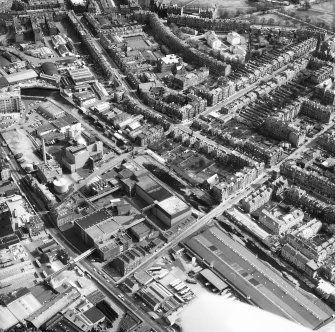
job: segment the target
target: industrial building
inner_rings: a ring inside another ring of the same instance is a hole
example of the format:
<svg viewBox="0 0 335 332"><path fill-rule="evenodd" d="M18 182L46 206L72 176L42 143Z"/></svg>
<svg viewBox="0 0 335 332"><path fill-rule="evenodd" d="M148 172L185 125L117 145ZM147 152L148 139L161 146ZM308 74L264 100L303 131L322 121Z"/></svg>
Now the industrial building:
<svg viewBox="0 0 335 332"><path fill-rule="evenodd" d="M147 238L151 231L151 228L148 226L143 222L142 222L130 228L130 233L133 235L137 242L141 242Z"/></svg>
<svg viewBox="0 0 335 332"><path fill-rule="evenodd" d="M123 276L130 272L141 263L146 254L146 253L141 247L137 247L128 250L123 253L114 259L110 264Z"/></svg>
<svg viewBox="0 0 335 332"><path fill-rule="evenodd" d="M153 209L153 214L167 226L170 227L169 228L183 220L184 220L191 216L191 207L178 197L176 196L172 196L156 203Z"/></svg>
<svg viewBox="0 0 335 332"><path fill-rule="evenodd" d="M41 103L37 109L37 113L38 112L51 119L57 119L63 117L65 114L64 110L60 109L59 107L54 104L50 102L43 102L45 103Z"/></svg>
<svg viewBox="0 0 335 332"><path fill-rule="evenodd" d="M204 270L200 271L200 276L208 282L219 292L223 291L224 289L228 288L228 285L212 271L209 269L202 269Z"/></svg>
<svg viewBox="0 0 335 332"><path fill-rule="evenodd" d="M24 323L26 318L35 312L43 306L31 293L27 288L21 288L16 292L12 293L13 295L3 296L2 301L13 315L21 322Z"/></svg>
<svg viewBox="0 0 335 332"><path fill-rule="evenodd" d="M73 95L73 99L79 106L86 107L96 102L97 101L96 97L94 93L90 91L86 91L84 92L76 93Z"/></svg>
<svg viewBox="0 0 335 332"><path fill-rule="evenodd" d="M20 90L13 90L15 91L4 92L0 93L0 114L16 113L20 113L21 111L22 106L21 101L21 97Z"/></svg>
<svg viewBox="0 0 335 332"><path fill-rule="evenodd" d="M62 293L58 294L51 300L45 303L42 307L32 314L26 318L27 325L38 329L46 322L55 315L62 310L67 307L80 297L80 293L73 287L70 287Z"/></svg>
<svg viewBox="0 0 335 332"><path fill-rule="evenodd" d="M246 248L217 227L212 227L199 234L186 240L184 244L191 255L196 257L204 264L211 267L216 274L227 280L227 283L234 287L254 304L260 308L281 316L298 323L308 328L315 329L332 318L333 311L323 303L319 305L317 301L311 300L294 287L271 268L268 267Z"/></svg>
<svg viewBox="0 0 335 332"><path fill-rule="evenodd" d="M36 166L36 175L40 182L43 183L50 183L57 179L61 177L63 173L62 169L58 162L53 159L52 160L48 160L47 163L41 163L37 165Z"/></svg>
<svg viewBox="0 0 335 332"><path fill-rule="evenodd" d="M7 75L5 78L10 86L22 82L36 79L38 76L36 72L32 69L26 69L28 70L24 70Z"/></svg>
<svg viewBox="0 0 335 332"><path fill-rule="evenodd" d="M171 193L159 184L148 175L144 175L136 182L135 189L137 195L142 199L149 205L153 204L152 213L167 226L170 227L187 218L191 215L191 208L182 200L176 196L172 196Z"/></svg>
<svg viewBox="0 0 335 332"><path fill-rule="evenodd" d="M143 287L137 294L149 307L149 309L155 311L166 301L173 297L173 295L166 287L161 284L157 282L153 282L148 285Z"/></svg>
<svg viewBox="0 0 335 332"><path fill-rule="evenodd" d="M79 169L83 167L90 160L92 163L92 168L95 161L102 159L103 155L103 143L100 141L98 141L88 146L82 144L75 146L71 146L64 149L62 160L63 165L72 173L76 172Z"/></svg>
<svg viewBox="0 0 335 332"><path fill-rule="evenodd" d="M148 175L144 175L146 176L141 177L138 182L136 182L135 190L137 195L144 200L147 204L151 204L155 201L162 201L167 198L172 196L171 193L164 188L154 180Z"/></svg>
<svg viewBox="0 0 335 332"><path fill-rule="evenodd" d="M68 70L69 75L72 80L74 85L78 85L88 83L93 83L95 80L94 75L93 75L88 67L84 67L84 68Z"/></svg>
<svg viewBox="0 0 335 332"><path fill-rule="evenodd" d="M83 242L91 246L101 241L105 241L109 239L114 235L116 235L120 228L120 224L116 222L106 209L101 209L79 219L75 221L75 226Z"/></svg>

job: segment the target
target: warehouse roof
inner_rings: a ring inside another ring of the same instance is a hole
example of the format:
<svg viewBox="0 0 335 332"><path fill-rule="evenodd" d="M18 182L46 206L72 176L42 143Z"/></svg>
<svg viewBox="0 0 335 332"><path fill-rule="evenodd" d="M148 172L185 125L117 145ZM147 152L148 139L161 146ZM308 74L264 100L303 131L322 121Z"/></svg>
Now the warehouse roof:
<svg viewBox="0 0 335 332"><path fill-rule="evenodd" d="M7 305L8 308L11 312L19 321L23 322L25 318L26 318L31 314L38 310L38 309L42 307L41 303L29 292L29 293L24 295Z"/></svg>
<svg viewBox="0 0 335 332"><path fill-rule="evenodd" d="M0 329L4 331L8 330L10 328L15 325L19 322L15 317L9 310L9 309L1 305L0 306Z"/></svg>
<svg viewBox="0 0 335 332"><path fill-rule="evenodd" d="M213 268L215 272L224 277L238 289L242 293L249 296L254 303L261 308L301 324L309 328L314 329L331 318L332 310L320 302L320 306L317 302L311 300L301 293L277 273L267 266L261 261L257 259L255 255L224 232L217 227L211 227L200 234L185 241L185 245L190 249L192 253L198 256L209 264L214 261L215 263ZM283 305L283 297L285 300L285 305Z"/></svg>
<svg viewBox="0 0 335 332"><path fill-rule="evenodd" d="M147 175L142 177L141 177L139 181L135 184L149 195L152 199L157 201L161 201L169 197L171 197L171 193L151 178L151 177Z"/></svg>
<svg viewBox="0 0 335 332"><path fill-rule="evenodd" d="M5 77L10 84L14 84L20 81L28 80L37 78L38 76L36 72L32 69L27 69L29 70L25 70L11 74Z"/></svg>
<svg viewBox="0 0 335 332"><path fill-rule="evenodd" d="M94 307L92 307L83 313L86 318L87 318L94 324L98 322L105 317L103 313L100 310L93 306Z"/></svg>
<svg viewBox="0 0 335 332"><path fill-rule="evenodd" d="M81 228L86 229L98 224L106 220L111 218L111 216L106 209L101 209L97 211L95 211L77 220L76 222Z"/></svg>
<svg viewBox="0 0 335 332"><path fill-rule="evenodd" d="M228 285L221 279L209 269L205 269L201 271L200 274L216 288L220 291L221 291L228 287Z"/></svg>
<svg viewBox="0 0 335 332"><path fill-rule="evenodd" d="M167 198L157 203L157 207L158 206L168 214L171 216L174 216L179 214L185 211L190 209L190 207L182 200L176 196L172 196L172 197Z"/></svg>
<svg viewBox="0 0 335 332"><path fill-rule="evenodd" d="M37 110L38 112L42 112L52 117L57 117L62 114L64 114L64 111L52 103L48 102L43 102L45 103L40 104Z"/></svg>

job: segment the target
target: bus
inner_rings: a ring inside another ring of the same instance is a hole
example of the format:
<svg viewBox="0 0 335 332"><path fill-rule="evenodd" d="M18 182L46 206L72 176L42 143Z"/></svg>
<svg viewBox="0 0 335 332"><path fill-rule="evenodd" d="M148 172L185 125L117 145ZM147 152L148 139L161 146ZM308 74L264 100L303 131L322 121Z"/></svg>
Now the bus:
<svg viewBox="0 0 335 332"><path fill-rule="evenodd" d="M158 275L158 279L162 279L169 274L169 271L166 270L162 272Z"/></svg>
<svg viewBox="0 0 335 332"><path fill-rule="evenodd" d="M182 281L178 280L179 281L173 284L175 285L171 286L175 289L177 289L175 288L182 284Z"/></svg>
<svg viewBox="0 0 335 332"><path fill-rule="evenodd" d="M148 268L148 271L151 272L157 272L162 270L162 267L156 266L155 266Z"/></svg>
<svg viewBox="0 0 335 332"><path fill-rule="evenodd" d="M40 268L41 266L41 264L39 260L37 259L35 259L35 262L36 266Z"/></svg>
<svg viewBox="0 0 335 332"><path fill-rule="evenodd" d="M42 270L41 274L43 278L47 278L47 274L45 270Z"/></svg>
<svg viewBox="0 0 335 332"><path fill-rule="evenodd" d="M182 293L184 294L180 293L180 294L183 298L187 297L194 294L193 293L189 288L188 290L184 290L186 291Z"/></svg>
<svg viewBox="0 0 335 332"><path fill-rule="evenodd" d="M179 291L186 287L187 286L183 283L180 284L175 287L175 288L178 292Z"/></svg>
<svg viewBox="0 0 335 332"><path fill-rule="evenodd" d="M180 283L180 280L178 279L176 279L172 281L169 285L172 287L173 287L179 283Z"/></svg>

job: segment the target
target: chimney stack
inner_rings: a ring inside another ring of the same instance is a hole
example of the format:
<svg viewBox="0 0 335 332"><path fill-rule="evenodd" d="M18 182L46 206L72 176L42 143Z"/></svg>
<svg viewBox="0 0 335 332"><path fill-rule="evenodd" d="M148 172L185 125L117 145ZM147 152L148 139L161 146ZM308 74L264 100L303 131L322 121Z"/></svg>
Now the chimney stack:
<svg viewBox="0 0 335 332"><path fill-rule="evenodd" d="M47 158L46 154L45 141L43 137L42 140L42 150L43 160L44 164L47 164Z"/></svg>

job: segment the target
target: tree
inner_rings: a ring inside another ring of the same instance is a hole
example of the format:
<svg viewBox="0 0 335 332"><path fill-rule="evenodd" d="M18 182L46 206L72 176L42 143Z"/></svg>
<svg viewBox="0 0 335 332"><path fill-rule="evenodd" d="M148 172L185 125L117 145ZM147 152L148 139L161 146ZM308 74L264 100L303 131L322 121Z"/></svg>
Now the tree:
<svg viewBox="0 0 335 332"><path fill-rule="evenodd" d="M275 22L274 18L269 18L267 24L270 25L274 25L275 23Z"/></svg>
<svg viewBox="0 0 335 332"><path fill-rule="evenodd" d="M242 9L237 9L236 12L236 16L239 16L245 14L245 11Z"/></svg>
<svg viewBox="0 0 335 332"><path fill-rule="evenodd" d="M220 18L221 18L225 19L229 17L229 12L225 10L223 11L222 12L220 16Z"/></svg>
<svg viewBox="0 0 335 332"><path fill-rule="evenodd" d="M309 15L305 15L305 21L308 23L312 22L311 21L311 17L310 19Z"/></svg>
<svg viewBox="0 0 335 332"><path fill-rule="evenodd" d="M25 5L22 1L18 0L14 0L12 4L12 5L11 9L15 11L23 11L25 9Z"/></svg>

